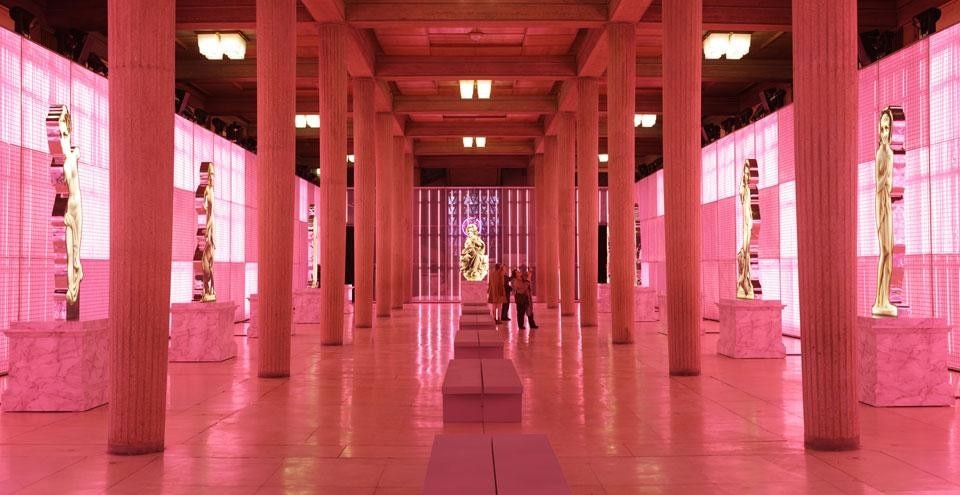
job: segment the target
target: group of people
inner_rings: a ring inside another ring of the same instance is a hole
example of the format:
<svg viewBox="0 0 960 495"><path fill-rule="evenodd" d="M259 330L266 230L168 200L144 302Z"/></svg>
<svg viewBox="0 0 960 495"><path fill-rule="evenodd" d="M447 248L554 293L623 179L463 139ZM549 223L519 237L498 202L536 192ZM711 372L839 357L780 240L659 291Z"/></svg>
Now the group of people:
<svg viewBox="0 0 960 495"><path fill-rule="evenodd" d="M510 297L512 292L514 299L518 328L525 329L525 319L532 330L538 328L534 319L531 291L531 274L525 265L511 272L509 268L497 262L489 273L488 281L488 302L493 305L494 315L497 322L510 321L509 315Z"/></svg>

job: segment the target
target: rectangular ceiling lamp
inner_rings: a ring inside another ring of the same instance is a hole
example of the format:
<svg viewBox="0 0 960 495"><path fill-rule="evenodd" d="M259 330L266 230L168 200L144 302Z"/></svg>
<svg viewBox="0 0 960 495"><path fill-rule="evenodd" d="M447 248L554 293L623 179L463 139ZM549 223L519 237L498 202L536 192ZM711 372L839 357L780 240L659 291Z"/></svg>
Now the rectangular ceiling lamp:
<svg viewBox="0 0 960 495"><path fill-rule="evenodd" d="M729 44L729 33L711 33L703 40L703 50L705 59L715 60L720 59L727 52Z"/></svg>
<svg viewBox="0 0 960 495"><path fill-rule="evenodd" d="M307 127L307 122L306 115L301 115L299 114L295 116L295 127L299 129L302 129Z"/></svg>
<svg viewBox="0 0 960 495"><path fill-rule="evenodd" d="M220 44L223 54L232 60L244 60L246 49L246 40L242 33L238 32L233 32L231 33L224 33L220 34Z"/></svg>
<svg viewBox="0 0 960 495"><path fill-rule="evenodd" d="M652 127L656 124L657 118L657 114L641 114L641 121L640 123L641 127L648 128Z"/></svg>
<svg viewBox="0 0 960 495"><path fill-rule="evenodd" d="M476 137L475 139L476 143L476 147L480 148L484 148L486 143L486 138L484 137Z"/></svg>
<svg viewBox="0 0 960 495"><path fill-rule="evenodd" d="M609 160L609 155L605 153L603 153L598 155L598 161L601 163L607 163Z"/></svg>
<svg viewBox="0 0 960 495"><path fill-rule="evenodd" d="M734 60L740 59L749 52L751 41L751 34L747 33L733 33L729 35L729 45L726 54L727 59Z"/></svg>
<svg viewBox="0 0 960 495"><path fill-rule="evenodd" d="M219 33L198 33L197 36L198 48L201 54L206 58L210 60L222 60L224 54L221 46Z"/></svg>
<svg viewBox="0 0 960 495"><path fill-rule="evenodd" d="M462 138L463 142L463 146L466 148L472 148L473 146L473 137L464 137Z"/></svg>
<svg viewBox="0 0 960 495"><path fill-rule="evenodd" d="M477 80L477 94L479 99L489 99L491 96L492 84L492 80Z"/></svg>
<svg viewBox="0 0 960 495"><path fill-rule="evenodd" d="M472 80L460 80L459 82L460 94L462 99L472 99L473 95L474 81Z"/></svg>

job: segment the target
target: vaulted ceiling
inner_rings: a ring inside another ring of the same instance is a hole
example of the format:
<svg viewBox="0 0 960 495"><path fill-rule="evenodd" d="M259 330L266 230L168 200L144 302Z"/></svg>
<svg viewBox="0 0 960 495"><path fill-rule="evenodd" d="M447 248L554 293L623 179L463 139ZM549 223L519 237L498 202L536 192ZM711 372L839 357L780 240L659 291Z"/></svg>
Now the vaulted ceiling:
<svg viewBox="0 0 960 495"><path fill-rule="evenodd" d="M350 28L348 71L355 77L375 77L378 81L377 108L395 113L397 132L404 132L421 168L483 167L523 168L541 147L542 136L553 132L553 117L558 111L575 109L571 80L582 75L601 77L601 152L605 151L605 85L603 81L607 48L603 25L610 20L637 22L637 113L661 112L661 0L472 0L301 0L298 14L297 113L317 113L318 101L316 86L318 67L315 22L345 22ZM190 92L190 103L228 122L239 121L251 136L256 134L256 61L255 0L177 0L176 78L179 87ZM753 32L751 51L741 60L703 61L703 116L731 115L760 102L759 90L777 84L784 86L791 82L791 0L704 0L704 31ZM28 3L41 4L48 25L106 33L106 0L34 0ZM196 31L241 30L248 39L246 60L208 61L198 53ZM898 25L898 0L860 0L861 29L895 29ZM661 153L660 122L651 129L637 128L637 154L639 162ZM491 100L460 100L458 79L493 79ZM317 130L298 131L298 163L317 166ZM487 136L487 148L464 150L460 137Z"/></svg>

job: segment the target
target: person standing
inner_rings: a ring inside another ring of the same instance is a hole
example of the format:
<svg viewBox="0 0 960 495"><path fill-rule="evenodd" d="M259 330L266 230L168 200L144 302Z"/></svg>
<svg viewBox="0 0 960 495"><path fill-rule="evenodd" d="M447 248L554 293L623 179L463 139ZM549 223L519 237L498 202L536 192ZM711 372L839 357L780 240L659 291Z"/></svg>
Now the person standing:
<svg viewBox="0 0 960 495"><path fill-rule="evenodd" d="M525 266L521 266L521 278L527 285L527 301L528 301L526 314L531 328L534 329L538 328L535 322L534 315L534 304L532 294L534 285L532 281L532 272Z"/></svg>
<svg viewBox="0 0 960 495"><path fill-rule="evenodd" d="M501 271L503 283L503 288L505 297L502 303L500 317L500 321L510 321L509 314L509 310L511 290L511 275L509 270L510 269L504 266Z"/></svg>
<svg viewBox="0 0 960 495"><path fill-rule="evenodd" d="M533 329L538 328L533 319L530 309L531 304L530 291L530 282L521 274L519 270L515 270L513 276L513 287L516 306L516 312L518 320L518 329L525 329L525 318L529 320L530 328Z"/></svg>
<svg viewBox="0 0 960 495"><path fill-rule="evenodd" d="M490 272L488 276L488 303L493 305L493 311L496 322L500 323L499 313L501 306L504 304L506 297L503 284L501 282L503 275L503 269L501 264L497 263Z"/></svg>

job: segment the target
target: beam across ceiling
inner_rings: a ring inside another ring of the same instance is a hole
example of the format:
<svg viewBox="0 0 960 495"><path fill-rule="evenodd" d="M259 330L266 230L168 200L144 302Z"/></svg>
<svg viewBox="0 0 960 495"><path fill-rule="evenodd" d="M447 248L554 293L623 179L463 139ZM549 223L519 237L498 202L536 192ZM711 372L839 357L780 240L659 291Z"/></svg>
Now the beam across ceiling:
<svg viewBox="0 0 960 495"><path fill-rule="evenodd" d="M576 66L574 58L569 56L532 56L502 57L490 56L469 58L448 56L382 56L377 58L376 78L395 81L412 80L502 79L557 80L576 76Z"/></svg>
<svg viewBox="0 0 960 495"><path fill-rule="evenodd" d="M547 27L599 27L608 20L608 8L603 0L596 1L546 0L534 2L503 2L421 1L415 2L391 0L350 2L345 5L345 19L353 26L367 28L387 28L410 27L422 28L437 27L526 27L530 26Z"/></svg>
<svg viewBox="0 0 960 495"><path fill-rule="evenodd" d="M426 114L440 114L450 116L484 116L509 114L514 115L537 115L553 113L557 111L557 103L555 98L551 96L499 96L495 98L481 100L477 99L465 100L455 97L417 96L395 96L394 101L394 113L401 114L419 115Z"/></svg>
<svg viewBox="0 0 960 495"><path fill-rule="evenodd" d="M773 60L745 58L741 60L703 60L702 67L702 82L749 82L753 81L784 82L792 81L792 60ZM637 59L637 87L662 87L662 62L658 59Z"/></svg>
<svg viewBox="0 0 960 495"><path fill-rule="evenodd" d="M442 168L446 169L455 168L527 168L532 157L528 155L450 155L448 156L417 156L417 163L419 168Z"/></svg>
<svg viewBox="0 0 960 495"><path fill-rule="evenodd" d="M529 138L542 137L544 133L543 127L538 124L508 123L452 122L433 123L417 122L407 122L404 136L412 138L482 136L489 138L494 137L518 137Z"/></svg>
<svg viewBox="0 0 960 495"><path fill-rule="evenodd" d="M413 149L414 154L420 156L476 155L534 155L534 148L531 141L508 141L488 140L485 148L463 148L462 142L448 141L430 141L414 140Z"/></svg>

